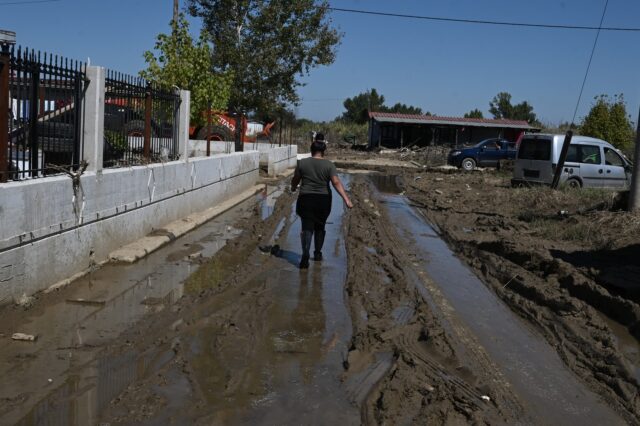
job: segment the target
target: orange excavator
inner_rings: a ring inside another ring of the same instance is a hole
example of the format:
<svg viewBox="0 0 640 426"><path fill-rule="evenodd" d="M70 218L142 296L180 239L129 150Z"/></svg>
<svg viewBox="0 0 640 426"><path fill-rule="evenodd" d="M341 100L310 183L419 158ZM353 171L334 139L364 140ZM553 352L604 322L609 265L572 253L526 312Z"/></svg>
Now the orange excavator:
<svg viewBox="0 0 640 426"><path fill-rule="evenodd" d="M236 118L225 112L215 111L208 111L204 113L206 120L206 124L202 126L191 125L189 129L189 135L190 139L213 141L231 141L235 140L236 126ZM275 122L265 124L257 122L250 121L243 115L241 120L242 126L242 143L249 143L261 142L268 143L272 140L270 132Z"/></svg>

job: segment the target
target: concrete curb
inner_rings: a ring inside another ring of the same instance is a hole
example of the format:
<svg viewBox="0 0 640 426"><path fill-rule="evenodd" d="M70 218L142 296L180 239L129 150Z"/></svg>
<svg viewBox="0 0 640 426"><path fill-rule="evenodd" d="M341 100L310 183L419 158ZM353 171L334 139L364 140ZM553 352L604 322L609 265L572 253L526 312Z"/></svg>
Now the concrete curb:
<svg viewBox="0 0 640 426"><path fill-rule="evenodd" d="M234 207L260 191L264 188L264 185L256 185L242 193L227 200L216 206L200 212L193 213L182 219L170 223L164 227L155 231L151 234L110 253L109 258L109 262L130 263L134 263L149 254L201 225L215 217Z"/></svg>
<svg viewBox="0 0 640 426"><path fill-rule="evenodd" d="M67 278L52 285L43 291L44 295L60 289L85 276L91 272L99 268L108 263L109 262L105 260L90 267Z"/></svg>

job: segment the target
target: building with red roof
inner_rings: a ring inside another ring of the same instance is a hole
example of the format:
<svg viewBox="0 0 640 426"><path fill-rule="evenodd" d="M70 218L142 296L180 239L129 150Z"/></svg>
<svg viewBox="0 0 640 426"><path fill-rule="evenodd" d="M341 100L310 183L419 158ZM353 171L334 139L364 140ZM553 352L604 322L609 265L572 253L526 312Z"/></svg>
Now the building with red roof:
<svg viewBox="0 0 640 426"><path fill-rule="evenodd" d="M369 112L369 148L377 147L398 148L413 146L442 145L455 147L461 145L477 143L485 139L498 137L513 141L517 141L524 132L537 132L541 129L532 126L526 121L517 120L446 117L423 115L400 114L385 112Z"/></svg>

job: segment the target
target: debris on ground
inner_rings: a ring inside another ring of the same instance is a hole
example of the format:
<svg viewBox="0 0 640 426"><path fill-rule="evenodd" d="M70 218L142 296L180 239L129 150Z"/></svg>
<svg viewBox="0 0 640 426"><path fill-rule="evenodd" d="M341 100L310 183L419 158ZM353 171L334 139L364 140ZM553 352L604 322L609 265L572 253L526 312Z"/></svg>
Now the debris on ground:
<svg viewBox="0 0 640 426"><path fill-rule="evenodd" d="M259 246L259 250L264 254L269 254L274 256L278 256L280 255L282 251L279 245L277 244L273 245Z"/></svg>
<svg viewBox="0 0 640 426"><path fill-rule="evenodd" d="M20 341L24 341L33 342L37 340L37 335L28 334L24 333L16 332L18 333L14 333L11 337L13 340Z"/></svg>
<svg viewBox="0 0 640 426"><path fill-rule="evenodd" d="M78 298L74 299L67 299L66 301L67 303L71 303L83 305L100 306L105 305L106 302L103 300L89 300L82 298Z"/></svg>
<svg viewBox="0 0 640 426"><path fill-rule="evenodd" d="M33 304L35 300L36 299L32 296L28 296L24 293L16 300L16 304L21 307L26 309L30 308Z"/></svg>

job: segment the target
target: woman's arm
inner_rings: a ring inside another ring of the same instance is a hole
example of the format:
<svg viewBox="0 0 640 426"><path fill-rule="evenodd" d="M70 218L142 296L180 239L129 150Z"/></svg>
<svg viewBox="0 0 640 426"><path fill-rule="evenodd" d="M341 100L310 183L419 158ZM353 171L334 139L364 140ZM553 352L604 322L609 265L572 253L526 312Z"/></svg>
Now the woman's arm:
<svg viewBox="0 0 640 426"><path fill-rule="evenodd" d="M341 196L348 208L352 208L354 206L353 205L345 190L343 185L340 180L338 176L335 175L331 177L331 182L334 187L339 194Z"/></svg>
<svg viewBox="0 0 640 426"><path fill-rule="evenodd" d="M291 191L294 192L295 192L301 180L301 176L300 176L298 168L296 167L294 175L291 182Z"/></svg>

